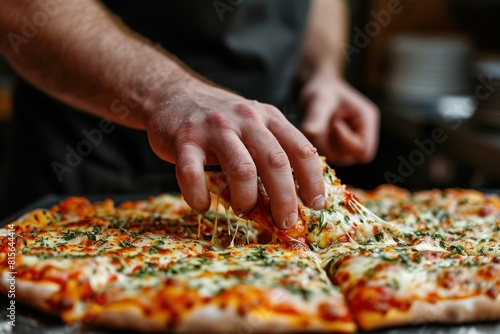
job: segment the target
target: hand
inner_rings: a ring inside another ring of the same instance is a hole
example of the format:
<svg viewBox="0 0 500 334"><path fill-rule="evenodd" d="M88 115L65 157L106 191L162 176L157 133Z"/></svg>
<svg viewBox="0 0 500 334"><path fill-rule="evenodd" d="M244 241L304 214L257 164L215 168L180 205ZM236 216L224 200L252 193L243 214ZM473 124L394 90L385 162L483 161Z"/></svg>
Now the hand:
<svg viewBox="0 0 500 334"><path fill-rule="evenodd" d="M301 96L301 100L305 116L300 129L318 149L319 153L326 156L328 161L338 165L348 165L356 163L366 163L372 160L376 152L378 144L379 110L374 104L343 80L333 75L319 75L310 80L304 87Z"/></svg>
<svg viewBox="0 0 500 334"><path fill-rule="evenodd" d="M211 202L204 175L204 165L212 165L219 164L229 178L230 200L235 213L245 213L251 210L257 201L257 172L261 178L270 198L272 215L278 227L287 228L294 226L297 220L297 207L296 189L292 175L292 166L299 185L299 195L305 204L317 209L323 208L325 191L320 162L317 156L316 150L303 134L289 123L279 110L269 105L247 100L237 95L197 80L193 79L178 83L156 110L147 115L146 128L151 147L160 158L176 164L176 174L181 191L188 204L196 211L203 212L208 210Z"/></svg>

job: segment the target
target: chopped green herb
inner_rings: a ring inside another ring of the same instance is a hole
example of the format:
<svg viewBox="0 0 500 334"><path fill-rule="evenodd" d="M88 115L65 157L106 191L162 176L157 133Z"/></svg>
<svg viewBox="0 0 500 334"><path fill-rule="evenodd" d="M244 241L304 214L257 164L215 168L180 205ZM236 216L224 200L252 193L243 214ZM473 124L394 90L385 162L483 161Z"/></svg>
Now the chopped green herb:
<svg viewBox="0 0 500 334"><path fill-rule="evenodd" d="M318 224L311 224L308 228L308 232L311 233L318 227Z"/></svg>
<svg viewBox="0 0 500 334"><path fill-rule="evenodd" d="M399 257L403 263L404 264L407 266L411 264L409 257L404 253L399 253Z"/></svg>
<svg viewBox="0 0 500 334"><path fill-rule="evenodd" d="M400 288L400 284L398 280L394 279L393 280L387 283L387 286L395 290L399 290Z"/></svg>
<svg viewBox="0 0 500 334"><path fill-rule="evenodd" d="M308 300L310 297L312 293L312 292L302 287L292 286L284 286L287 290L295 294L301 295L301 296L304 300Z"/></svg>
<svg viewBox="0 0 500 334"><path fill-rule="evenodd" d="M130 232L129 235L134 238L137 238L140 234L140 232Z"/></svg>
<svg viewBox="0 0 500 334"><path fill-rule="evenodd" d="M365 274L367 278L373 278L375 276L376 272L376 271L375 267L373 267L369 268L369 269L365 271Z"/></svg>
<svg viewBox="0 0 500 334"><path fill-rule="evenodd" d="M156 243L149 248L149 253L152 254L156 254L158 250L159 247L160 249L163 244L164 246L164 242L160 240L159 239Z"/></svg>
<svg viewBox="0 0 500 334"><path fill-rule="evenodd" d="M307 263L299 261L296 263L298 267L303 268L304 268L304 269L309 267Z"/></svg>
<svg viewBox="0 0 500 334"><path fill-rule="evenodd" d="M440 235L442 234L436 233L432 235L432 238L435 239L445 240L444 236Z"/></svg>
<svg viewBox="0 0 500 334"><path fill-rule="evenodd" d="M67 231L62 231L63 239L69 241L67 240L71 240L75 238L76 238L77 234L75 231L69 230Z"/></svg>
<svg viewBox="0 0 500 334"><path fill-rule="evenodd" d="M379 232L374 235L374 236L376 240L376 241L380 242L384 240L384 234L383 232Z"/></svg>
<svg viewBox="0 0 500 334"><path fill-rule="evenodd" d="M460 245L458 246L450 245L448 248L449 251L455 252L461 255L465 254L464 253L464 247Z"/></svg>
<svg viewBox="0 0 500 334"><path fill-rule="evenodd" d="M133 244L127 241L122 241L124 240L120 241L119 246L123 248L129 248L133 247Z"/></svg>

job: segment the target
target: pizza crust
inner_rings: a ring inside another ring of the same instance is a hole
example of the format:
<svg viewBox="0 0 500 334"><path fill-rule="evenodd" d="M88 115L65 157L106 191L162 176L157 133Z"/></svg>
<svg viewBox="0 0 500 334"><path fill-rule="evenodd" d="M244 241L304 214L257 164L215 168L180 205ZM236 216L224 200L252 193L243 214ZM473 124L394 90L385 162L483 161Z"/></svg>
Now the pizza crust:
<svg viewBox="0 0 500 334"><path fill-rule="evenodd" d="M287 316L283 314L254 310L244 318L235 313L233 309L221 309L211 305L207 305L197 310L184 319L183 323L179 326L178 331L182 333L197 333L206 332L207 327L213 329L214 333L228 332L241 333L259 333L282 332L313 332L326 331L350 333L356 330L355 324L351 322L332 321L328 322L312 317L309 319L308 323L301 323L292 315Z"/></svg>
<svg viewBox="0 0 500 334"><path fill-rule="evenodd" d="M408 311L403 312L396 309L392 309L384 314L378 312L368 311L357 312L355 316L361 329L365 330L369 330L408 325L418 325L430 323L455 324L461 323L500 320L500 298L492 299L485 296L478 296L476 297L454 300L445 300L434 303L430 303L419 301L414 302Z"/></svg>
<svg viewBox="0 0 500 334"><path fill-rule="evenodd" d="M60 286L56 283L47 281L35 282L25 280L17 278L16 281L16 289L15 294L16 301L20 302L53 314L57 314L53 308L48 303L49 298L55 293L60 291ZM3 273L2 278L0 283L2 291L7 291L8 289L7 275Z"/></svg>
<svg viewBox="0 0 500 334"><path fill-rule="evenodd" d="M149 332L157 332L164 331L168 328L165 323L146 316L141 308L137 305L128 302L126 305L119 305L107 308L101 312L94 318L87 317L87 321L91 322L93 327L94 325L107 328L133 330Z"/></svg>
<svg viewBox="0 0 500 334"><path fill-rule="evenodd" d="M312 332L329 331L340 333L352 333L357 329L353 322L332 321L328 322L317 319L313 322L300 324L292 315L288 316L274 313L254 312L244 317L240 316L232 309L228 308L222 309L214 305L206 305L194 310L178 321L174 328L169 327L167 323L147 316L137 305L127 304L125 308L119 305L104 310L92 321L93 325L117 329L118 328L151 332L171 330L176 333L222 333L226 332L235 333L303 332Z"/></svg>

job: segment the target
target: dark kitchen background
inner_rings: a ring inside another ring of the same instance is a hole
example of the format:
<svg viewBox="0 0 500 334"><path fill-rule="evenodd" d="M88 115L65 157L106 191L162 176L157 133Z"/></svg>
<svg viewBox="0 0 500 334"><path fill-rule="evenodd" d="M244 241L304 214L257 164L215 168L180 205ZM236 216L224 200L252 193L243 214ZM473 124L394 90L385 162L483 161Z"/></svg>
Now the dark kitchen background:
<svg viewBox="0 0 500 334"><path fill-rule="evenodd" d="M352 84L375 101L382 111L381 144L375 161L370 164L336 169L343 182L368 189L387 182L411 189L438 187L469 187L481 189L500 188L500 38L500 2L496 0L371 0L351 0L351 39L344 51L347 61L346 76ZM15 76L0 58L0 169L5 166L6 133L12 109L11 96L16 81Z"/></svg>
<svg viewBox="0 0 500 334"><path fill-rule="evenodd" d="M435 187L467 187L487 190L500 187L500 43L499 34L500 2L493 0L423 0L415 1L374 0L370 1L350 1L352 10L350 53L352 60L347 67L347 76L353 85L377 102L381 110L381 145L375 161L368 165L360 165L336 169L343 182L359 187L371 189L382 183L391 183L411 189L419 189Z"/></svg>

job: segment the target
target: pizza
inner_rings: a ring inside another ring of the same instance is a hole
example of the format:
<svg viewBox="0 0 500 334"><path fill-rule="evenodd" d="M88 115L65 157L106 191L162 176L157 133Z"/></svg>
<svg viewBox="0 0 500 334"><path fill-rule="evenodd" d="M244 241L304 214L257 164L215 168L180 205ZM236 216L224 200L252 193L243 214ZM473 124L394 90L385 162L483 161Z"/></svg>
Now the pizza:
<svg viewBox="0 0 500 334"><path fill-rule="evenodd" d="M207 182L213 195L211 211L195 215L179 195L163 195L117 205L111 200L93 203L82 197L70 197L53 207L29 212L0 230L0 290L9 297L11 277L15 271L15 301L27 304L57 316L67 323L80 323L86 326L146 331L199 332L351 332L426 323L457 323L500 320L500 198L465 189L430 190L412 193L392 185L383 185L372 191L350 189L343 185L323 159L326 202L323 210L312 210L299 202L299 217L296 225L290 230L280 230L273 223L266 191L260 180L257 205L250 213L240 217L231 210L227 179L223 173L207 172Z"/></svg>
<svg viewBox="0 0 500 334"><path fill-rule="evenodd" d="M6 257L9 252L8 231L13 230L16 237L16 300L58 315L66 323L81 322L89 325L145 331L165 331L194 332L202 330L210 332L239 331L249 327L257 332L311 330L326 330L338 332L353 332L356 326L340 292L329 280L322 268L320 258L306 246L292 241L283 243L262 243L259 238L268 238L255 223L243 220L221 207L201 215L193 214L179 196L164 195L141 201L124 203L117 207L110 199L100 203L91 203L84 198L69 198L48 210L36 210L5 227L2 239L2 287L5 292L8 287L9 270Z"/></svg>

